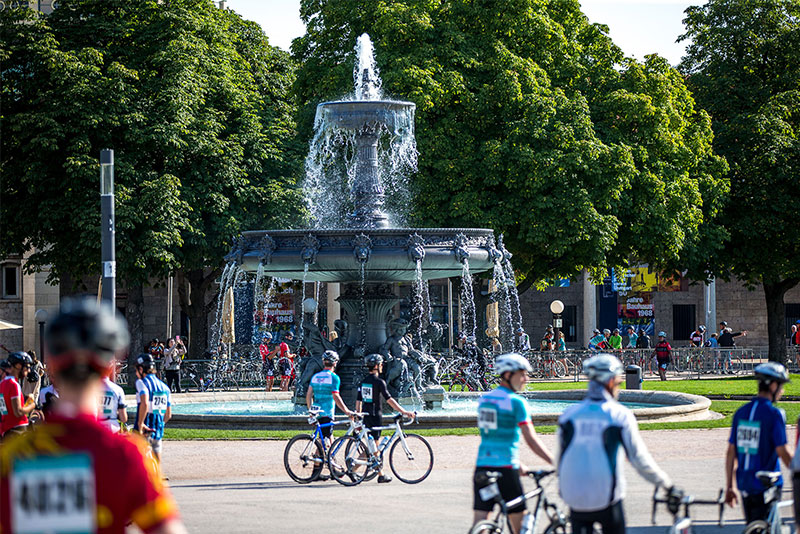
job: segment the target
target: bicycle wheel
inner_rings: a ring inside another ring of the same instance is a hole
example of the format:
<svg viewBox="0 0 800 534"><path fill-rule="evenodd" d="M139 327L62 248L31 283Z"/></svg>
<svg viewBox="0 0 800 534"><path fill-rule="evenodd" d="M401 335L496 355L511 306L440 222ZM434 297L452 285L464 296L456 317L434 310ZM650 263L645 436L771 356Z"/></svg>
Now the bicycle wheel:
<svg viewBox="0 0 800 534"><path fill-rule="evenodd" d="M497 524L493 521L489 520L481 520L474 525L469 532L469 534L502 534L503 530L503 523Z"/></svg>
<svg viewBox="0 0 800 534"><path fill-rule="evenodd" d="M747 524L742 534L767 534L770 530L770 526L766 521L762 520L754 520Z"/></svg>
<svg viewBox="0 0 800 534"><path fill-rule="evenodd" d="M553 367L553 371L555 376L559 378L564 378L568 373L567 367L563 361L559 360L554 362Z"/></svg>
<svg viewBox="0 0 800 534"><path fill-rule="evenodd" d="M402 483L415 484L424 480L430 473L433 467L434 458L432 450L428 442L421 436L414 434L404 434L404 439L397 440L390 449L389 462L392 471Z"/></svg>
<svg viewBox="0 0 800 534"><path fill-rule="evenodd" d="M287 472L292 479L299 483L304 484L312 482L318 477L322 470L325 461L321 445L318 440L314 440L312 436L307 434L302 434L293 437L288 443L284 452L284 465Z"/></svg>
<svg viewBox="0 0 800 534"><path fill-rule="evenodd" d="M363 481L369 469L370 454L366 446L357 438L353 436L342 436L335 441L331 447L328 459L328 464L331 475L336 481L346 486L355 486Z"/></svg>
<svg viewBox="0 0 800 534"><path fill-rule="evenodd" d="M545 529L544 534L566 534L566 525L559 523L552 523Z"/></svg>

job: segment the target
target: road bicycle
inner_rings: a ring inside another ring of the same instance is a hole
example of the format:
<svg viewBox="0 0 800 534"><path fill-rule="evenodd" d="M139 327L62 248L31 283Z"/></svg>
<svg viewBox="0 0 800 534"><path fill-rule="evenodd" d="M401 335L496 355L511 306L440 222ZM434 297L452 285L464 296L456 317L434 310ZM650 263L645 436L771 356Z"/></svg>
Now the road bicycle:
<svg viewBox="0 0 800 534"><path fill-rule="evenodd" d="M770 509L766 520L755 520L748 523L744 529L743 534L788 534L790 531L790 526L784 525L780 512L780 508L786 507L790 507L794 504L792 500L780 501L780 487L775 485L781 476L781 472L757 471L756 476L762 484L767 489L764 493L764 500Z"/></svg>
<svg viewBox="0 0 800 534"><path fill-rule="evenodd" d="M485 473L486 478L481 482L479 492L484 501L494 499L495 507L499 509L494 518L479 521L470 529L470 534L502 534L508 525L508 532L513 532L508 515L508 510L537 496L536 503L533 509L526 512L522 522L521 534L535 534L542 510L550 521L543 534L565 534L567 529L567 515L560 510L556 504L548 499L541 482L545 478L555 473L555 470L536 470L526 474L537 483L535 489L507 502L502 498L497 481L502 477L502 473L490 471Z"/></svg>
<svg viewBox="0 0 800 534"><path fill-rule="evenodd" d="M399 481L409 484L421 483L432 471L434 460L433 452L429 443L421 436L403 431L403 414L395 414L392 425L376 427L369 429L362 427L355 435L346 435L337 439L333 444L328 459L329 467L332 477L345 486L354 486L369 478L374 477L383 466L385 452L389 450L389 466ZM393 435L383 437L380 444L376 444L369 430L394 430Z"/></svg>
<svg viewBox="0 0 800 534"><path fill-rule="evenodd" d="M332 421L328 423L321 423L317 420L321 411L318 407L312 407L308 414L308 423L314 426L313 434L300 434L293 437L287 444L284 451L284 466L289 476L298 483L306 484L319 479L324 466L328 463L328 457L338 448L335 441L329 451L322 433L322 429L339 425L351 424L345 435L351 435L355 432L358 425L354 420L346 421Z"/></svg>
<svg viewBox="0 0 800 534"><path fill-rule="evenodd" d="M673 517L673 523L668 530L668 534L692 534L692 520L690 514L690 507L694 505L714 505L719 507L719 515L718 524L721 528L724 524L723 513L724 515L724 490L720 490L717 500L700 500L691 495L685 494L681 491L676 489L666 490L665 497L658 498L659 487L656 487L653 497L652 515L651 520L653 525L656 525L656 514L658 504L664 504Z"/></svg>

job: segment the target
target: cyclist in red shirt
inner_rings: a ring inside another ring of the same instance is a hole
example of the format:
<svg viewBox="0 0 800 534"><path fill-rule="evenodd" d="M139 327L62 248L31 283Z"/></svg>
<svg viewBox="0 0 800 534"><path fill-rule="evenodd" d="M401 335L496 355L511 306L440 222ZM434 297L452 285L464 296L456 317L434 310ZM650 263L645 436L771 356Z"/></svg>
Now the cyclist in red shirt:
<svg viewBox="0 0 800 534"><path fill-rule="evenodd" d="M64 301L60 314L50 322L45 336L48 366L59 391L59 401L45 424L5 441L0 449L0 532L83 532L101 534L123 534L131 521L147 534L181 534L187 532L178 518L176 505L164 486L158 466L145 460L146 443L139 437L115 434L98 422L96 413L103 377L109 375L116 352L127 347L129 336L124 323L107 304L98 305L93 299Z"/></svg>
<svg viewBox="0 0 800 534"><path fill-rule="evenodd" d="M671 346L666 340L666 333L662 331L658 335L658 342L654 351L654 355L657 360L658 371L661 381L667 381L666 372L671 356Z"/></svg>
<svg viewBox="0 0 800 534"><path fill-rule="evenodd" d="M0 415L2 419L0 426L0 435L5 439L13 434L19 434L28 429L28 416L35 408L35 400L32 395L23 397L19 381L24 380L33 363L32 359L26 352L14 352L8 356L7 361L10 366L7 376L0 382Z"/></svg>

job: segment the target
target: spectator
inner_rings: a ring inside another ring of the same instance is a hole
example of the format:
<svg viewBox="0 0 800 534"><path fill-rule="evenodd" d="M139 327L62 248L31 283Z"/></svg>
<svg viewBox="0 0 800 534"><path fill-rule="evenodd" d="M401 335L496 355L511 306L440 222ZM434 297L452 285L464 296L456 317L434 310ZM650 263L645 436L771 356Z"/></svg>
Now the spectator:
<svg viewBox="0 0 800 534"><path fill-rule="evenodd" d="M692 347L702 347L704 344L704 340L705 326L701 325L691 333L689 338Z"/></svg>
<svg viewBox="0 0 800 534"><path fill-rule="evenodd" d="M151 355L155 364L155 368L158 377L161 373L161 366L164 353L164 345L160 342L158 338L153 338L150 343L148 347L146 352Z"/></svg>
<svg viewBox="0 0 800 534"><path fill-rule="evenodd" d="M41 362L39 362L34 351L28 351L28 354L31 356L33 363L29 372L25 380L20 384L22 389L23 397L27 397L28 395L32 395L34 399L38 399L41 387L41 378L44 374L44 367Z"/></svg>
<svg viewBox="0 0 800 534"><path fill-rule="evenodd" d="M731 328L725 327L718 337L718 343L720 347L725 348L731 348L735 347L735 343L734 339L737 337L744 337L747 335L747 331L743 331L734 333Z"/></svg>
<svg viewBox="0 0 800 534"><path fill-rule="evenodd" d="M334 342L338 337L338 333L334 330L329 333L328 338L330 342Z"/></svg>
<svg viewBox="0 0 800 534"><path fill-rule="evenodd" d="M627 328L628 342L625 348L632 349L637 348L637 343L638 337L633 326L629 325Z"/></svg>
<svg viewBox="0 0 800 534"><path fill-rule="evenodd" d="M180 367L187 351L179 335L176 335L174 339L169 339L167 348L164 351L164 365L166 381L167 385L172 392L181 393L180 382Z"/></svg>
<svg viewBox="0 0 800 534"><path fill-rule="evenodd" d="M705 346L714 349L718 348L719 344L718 345L717 333L712 333L709 339L706 341Z"/></svg>
<svg viewBox="0 0 800 534"><path fill-rule="evenodd" d="M564 332L559 330L558 335L558 339L556 347L557 352L558 351L566 351L565 338Z"/></svg>
<svg viewBox="0 0 800 534"><path fill-rule="evenodd" d="M615 328L612 335L609 338L609 343L612 349L617 350L622 350L622 337L618 328Z"/></svg>
<svg viewBox="0 0 800 534"><path fill-rule="evenodd" d="M640 328L638 334L636 342L636 349L649 349L651 346L651 341L649 336L648 336L643 328Z"/></svg>
<svg viewBox="0 0 800 534"><path fill-rule="evenodd" d="M540 351L552 351L554 347L553 341L551 335L547 332L540 342Z"/></svg>
<svg viewBox="0 0 800 534"><path fill-rule="evenodd" d="M666 372L671 356L671 347L666 338L666 333L662 331L658 335L658 342L654 351L654 355L657 361L658 371L661 381L667 381Z"/></svg>

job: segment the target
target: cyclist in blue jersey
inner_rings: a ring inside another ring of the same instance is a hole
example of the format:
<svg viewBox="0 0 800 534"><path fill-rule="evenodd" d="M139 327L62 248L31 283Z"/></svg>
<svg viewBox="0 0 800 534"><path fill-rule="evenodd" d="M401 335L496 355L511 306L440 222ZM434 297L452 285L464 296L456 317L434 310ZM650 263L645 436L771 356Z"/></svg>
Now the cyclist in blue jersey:
<svg viewBox="0 0 800 534"><path fill-rule="evenodd" d="M532 369L526 358L516 352L499 356L495 362L495 372L500 376L500 386L480 397L478 408L478 421L481 437L474 478L474 493L473 506L475 523L487 518L494 506L493 495L483 495L487 471L501 472L502 476L497 482L503 499L509 501L524 494L520 476L529 470L519 462L519 445L521 437L534 453L551 465L553 461L551 453L536 435L525 399L517 394L524 389ZM522 503L509 509L509 519L515 533L520 531L526 503Z"/></svg>
<svg viewBox="0 0 800 534"><path fill-rule="evenodd" d="M587 395L582 402L569 408L559 417L557 433L559 445L558 473L561 496L570 509L572 532L576 534L593 534L594 523L599 523L604 534L625 534L625 525L623 503L625 484L623 469L625 455L642 476L655 485L671 488L672 484L669 478L655 463L639 434L637 422L632 412L617 401L624 367L619 359L609 354L599 354L583 362L583 369L589 380Z"/></svg>
<svg viewBox="0 0 800 534"><path fill-rule="evenodd" d="M155 457L160 463L162 447L162 440L165 426L171 417L171 404L169 387L156 376L155 362L150 354L140 354L137 359L136 370L137 379L136 386L137 412L135 430L146 435Z"/></svg>
<svg viewBox="0 0 800 534"><path fill-rule="evenodd" d="M353 412L347 408L339 393L340 378L333 372L339 360L338 352L331 350L327 350L322 355L324 369L312 376L306 396L306 402L309 412L315 404L321 409L318 419L319 423L324 425L333 421L336 405L349 417L353 418ZM324 437L329 441L332 433L332 425L320 428Z"/></svg>
<svg viewBox="0 0 800 534"><path fill-rule="evenodd" d="M781 398L785 382L789 382L789 376L784 366L776 362L768 362L757 366L753 372L758 382L758 395L736 412L733 419L726 457L726 501L731 507L737 503L738 497L733 485L735 471L736 486L742 495L742 503L746 521L766 519L769 509L763 500L766 489L756 477L756 472L763 470L781 472L779 458L787 467L792 463L787 447L785 412L773 405ZM779 495L783 480L779 479L777 484Z"/></svg>

